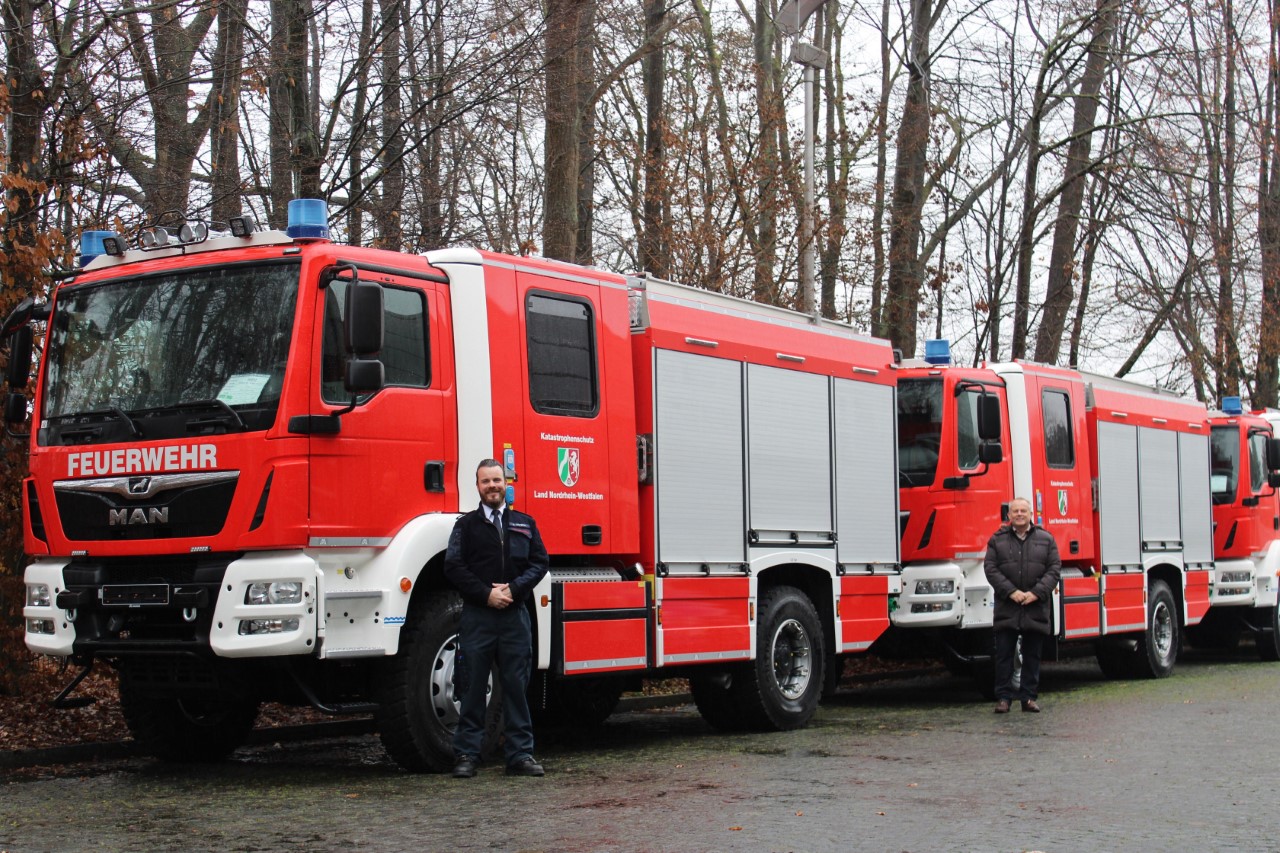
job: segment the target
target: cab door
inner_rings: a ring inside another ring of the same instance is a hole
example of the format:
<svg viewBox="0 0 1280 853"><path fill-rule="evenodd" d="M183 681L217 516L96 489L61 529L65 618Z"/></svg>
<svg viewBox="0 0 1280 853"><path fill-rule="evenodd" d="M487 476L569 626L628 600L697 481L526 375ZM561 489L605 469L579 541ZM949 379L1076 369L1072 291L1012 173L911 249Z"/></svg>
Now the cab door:
<svg viewBox="0 0 1280 853"><path fill-rule="evenodd" d="M1082 383L1038 374L1028 383L1029 411L1033 433L1039 429L1043 441L1032 443L1033 494L1025 496L1032 502L1034 522L1055 535L1063 564L1087 559L1092 548L1087 526L1092 514L1091 480L1089 474L1089 449L1085 415L1084 389Z"/></svg>
<svg viewBox="0 0 1280 853"><path fill-rule="evenodd" d="M379 357L385 369L385 387L357 401L355 409L339 414L335 432L325 431L325 418L349 406L352 396L344 387L343 314L347 281L335 280L328 285L317 305L317 327L323 330L316 354L321 368L313 399L310 436L311 475L310 490L311 543L317 547L384 545L410 518L456 505L456 471L446 470L447 448L456 446L456 417L453 394L452 343L445 340L448 292L438 283L411 276L361 270L360 278L383 285L385 313L384 347Z"/></svg>
<svg viewBox="0 0 1280 853"><path fill-rule="evenodd" d="M610 419L633 422L631 410L613 412L622 395L606 393L606 362L601 353L608 336L602 320L601 284L518 271L517 282L523 343L519 376L509 375L504 380L514 387L523 386L523 442L510 442L505 432L498 430L504 453L514 454L517 464L517 506L536 518L545 543L551 554L588 554L613 552L610 506L615 473L612 469ZM501 386L495 381L495 397L501 395ZM631 399L629 384L626 399Z"/></svg>

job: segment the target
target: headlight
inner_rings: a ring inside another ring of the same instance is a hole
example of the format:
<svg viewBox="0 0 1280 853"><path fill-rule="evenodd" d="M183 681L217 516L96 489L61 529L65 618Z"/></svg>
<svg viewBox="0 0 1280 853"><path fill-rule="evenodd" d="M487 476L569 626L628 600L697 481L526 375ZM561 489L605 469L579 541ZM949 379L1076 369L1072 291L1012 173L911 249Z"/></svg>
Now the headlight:
<svg viewBox="0 0 1280 853"><path fill-rule="evenodd" d="M238 631L239 635L257 635L283 633L297 631L299 627L299 619L295 618L277 619L241 620Z"/></svg>
<svg viewBox="0 0 1280 853"><path fill-rule="evenodd" d="M916 603L911 605L911 614L924 613L947 612L953 609L953 602L937 602L935 603Z"/></svg>
<svg viewBox="0 0 1280 853"><path fill-rule="evenodd" d="M955 589L955 584L954 580L925 580L916 582L916 595L928 595L953 594Z"/></svg>
<svg viewBox="0 0 1280 853"><path fill-rule="evenodd" d="M50 590L48 584L38 583L36 584L26 584L26 606L48 607L51 603Z"/></svg>
<svg viewBox="0 0 1280 853"><path fill-rule="evenodd" d="M298 604L302 599L302 585L301 581L271 582L262 581L250 584L246 592L245 603L251 605L286 604Z"/></svg>

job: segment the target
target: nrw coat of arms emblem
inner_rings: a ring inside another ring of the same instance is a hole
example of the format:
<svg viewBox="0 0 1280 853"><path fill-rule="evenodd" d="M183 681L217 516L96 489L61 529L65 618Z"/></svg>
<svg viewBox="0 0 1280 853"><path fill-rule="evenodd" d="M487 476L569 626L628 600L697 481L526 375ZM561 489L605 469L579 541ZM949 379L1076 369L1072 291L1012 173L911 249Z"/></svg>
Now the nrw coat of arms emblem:
<svg viewBox="0 0 1280 853"><path fill-rule="evenodd" d="M558 473L563 486L572 487L578 482L580 474L580 451L576 448L559 447L557 451Z"/></svg>

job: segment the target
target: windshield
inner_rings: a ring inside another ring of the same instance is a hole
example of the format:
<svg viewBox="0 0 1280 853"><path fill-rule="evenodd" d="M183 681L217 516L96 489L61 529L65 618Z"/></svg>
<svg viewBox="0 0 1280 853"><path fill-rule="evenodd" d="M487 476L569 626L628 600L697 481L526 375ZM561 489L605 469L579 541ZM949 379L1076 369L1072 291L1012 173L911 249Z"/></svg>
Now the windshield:
<svg viewBox="0 0 1280 853"><path fill-rule="evenodd" d="M938 463L942 431L942 383L940 379L911 379L901 381L898 386L898 438L900 487L927 486L933 483Z"/></svg>
<svg viewBox="0 0 1280 853"><path fill-rule="evenodd" d="M43 424L50 442L118 441L127 438L168 438L196 433L266 429L275 419L292 330L299 268L296 263L188 270L61 290L49 332L48 369L44 389Z"/></svg>

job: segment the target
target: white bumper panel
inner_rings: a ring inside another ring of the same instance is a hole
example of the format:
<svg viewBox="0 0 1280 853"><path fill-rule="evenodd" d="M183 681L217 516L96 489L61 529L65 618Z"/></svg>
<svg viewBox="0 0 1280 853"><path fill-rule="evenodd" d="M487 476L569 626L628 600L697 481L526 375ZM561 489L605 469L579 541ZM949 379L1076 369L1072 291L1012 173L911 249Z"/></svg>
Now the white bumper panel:
<svg viewBox="0 0 1280 853"><path fill-rule="evenodd" d="M62 571L69 561L65 560L40 560L27 566L24 575L24 584L45 584L49 589L50 607L23 606L25 641L27 646L32 652L62 657L70 656L76 636L74 623L67 618L67 614L53 605L58 592L65 589ZM29 630L31 624L30 620L39 620L45 624L52 623L54 633L34 633Z"/></svg>
<svg viewBox="0 0 1280 853"><path fill-rule="evenodd" d="M217 600L210 632L210 645L216 655L229 658L308 654L316 650L318 625L317 610L319 569L315 560L303 553L291 551L252 553L228 565ZM249 584L265 581L299 581L302 585L302 600L296 604L273 604L253 605L246 603ZM296 619L298 629L279 633L246 635L240 633L242 624L257 620Z"/></svg>
<svg viewBox="0 0 1280 853"><path fill-rule="evenodd" d="M1257 568L1253 560L1249 559L1217 561L1212 572L1210 591L1210 602L1212 607L1241 606L1253 606L1257 598L1258 588L1264 579L1258 576Z"/></svg>
<svg viewBox="0 0 1280 853"><path fill-rule="evenodd" d="M320 657L336 659L393 655L398 651L400 630L404 624L413 588L417 585L421 571L431 559L445 550L458 515L447 513L421 516L406 524L385 548L316 548L307 552L319 567L319 620Z"/></svg>
<svg viewBox="0 0 1280 853"><path fill-rule="evenodd" d="M994 596L992 588L986 579L982 559L964 559L953 562L918 563L904 567L901 577L901 594L891 618L894 625L902 627L960 627L965 629L990 627L993 622ZM951 592L919 592L921 583L936 585L952 582Z"/></svg>

